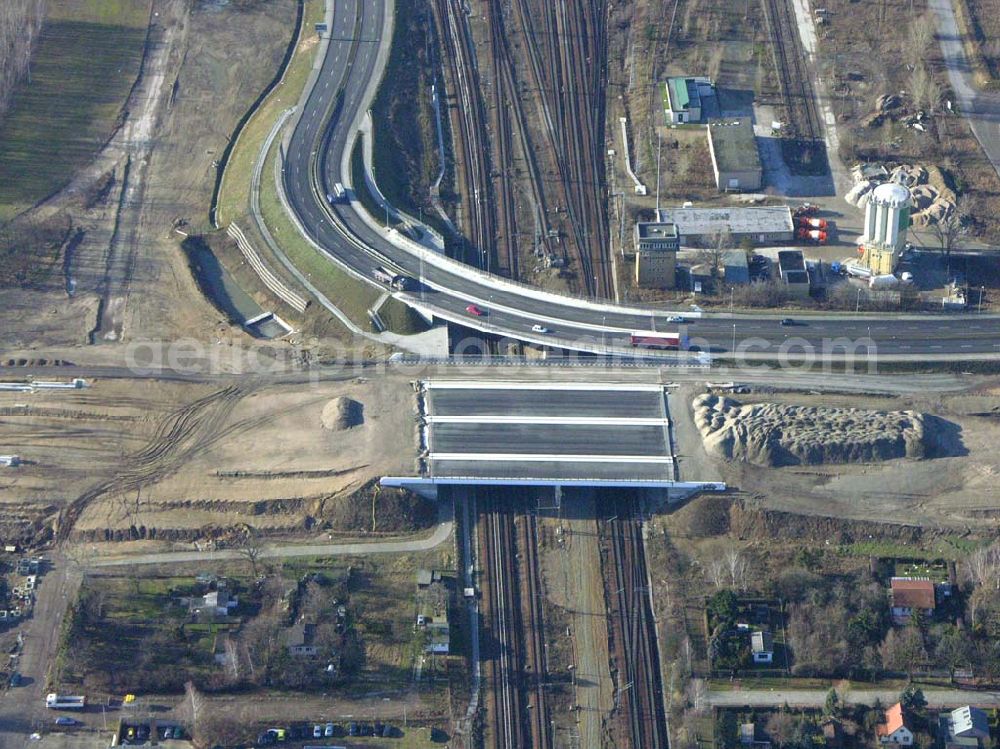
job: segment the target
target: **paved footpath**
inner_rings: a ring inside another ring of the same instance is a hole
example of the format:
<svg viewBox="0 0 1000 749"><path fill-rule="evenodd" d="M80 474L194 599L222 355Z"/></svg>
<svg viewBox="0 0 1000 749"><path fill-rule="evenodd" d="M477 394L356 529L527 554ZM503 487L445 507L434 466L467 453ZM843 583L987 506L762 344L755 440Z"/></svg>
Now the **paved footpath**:
<svg viewBox="0 0 1000 749"><path fill-rule="evenodd" d="M707 703L714 707L741 707L747 705L758 707L779 707L785 704L796 707L815 707L820 708L824 706L828 690L816 689L790 690L763 689L708 690ZM924 695L930 708L956 707L962 705L971 705L986 708L1000 707L1000 691L982 691L955 689L923 688ZM844 702L872 704L878 699L884 706L898 701L899 690L859 689L850 689L839 693Z"/></svg>

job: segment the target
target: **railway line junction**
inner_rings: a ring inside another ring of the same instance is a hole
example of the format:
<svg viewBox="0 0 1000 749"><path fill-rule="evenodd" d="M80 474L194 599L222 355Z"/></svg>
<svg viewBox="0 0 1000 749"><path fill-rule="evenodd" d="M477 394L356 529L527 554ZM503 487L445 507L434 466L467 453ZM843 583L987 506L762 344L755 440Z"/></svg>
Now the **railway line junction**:
<svg viewBox="0 0 1000 749"><path fill-rule="evenodd" d="M353 29L352 33L323 40L327 44L318 72L283 146L284 160L280 187L296 222L307 238L329 258L364 283L372 283L372 269L383 267L415 279L416 290L394 290L392 295L432 319L459 324L489 336L520 341L549 349L610 355L677 358L677 352L634 348L628 341L635 331L664 331L678 328L672 318L682 317L690 326L692 344L716 357L777 358L793 346L821 360L869 357L927 360L946 357L991 358L1000 353L1000 320L991 316L962 317L923 315L913 320L855 315L812 317L793 331L780 326L777 316L745 314L702 315L698 310L652 310L615 304L602 300L604 285L591 296L576 297L543 291L442 255L372 217L356 199L331 203L327 198L336 182L344 185L349 199L353 194L349 161L362 121L384 68L393 0L371 4L347 0L334 7L332 28ZM490 223L479 233L483 239L496 231ZM469 85L471 112L477 111ZM467 79L474 67L470 64L462 75ZM471 142L466 149L481 153ZM470 305L482 314L469 314ZM843 342L853 342L845 353Z"/></svg>

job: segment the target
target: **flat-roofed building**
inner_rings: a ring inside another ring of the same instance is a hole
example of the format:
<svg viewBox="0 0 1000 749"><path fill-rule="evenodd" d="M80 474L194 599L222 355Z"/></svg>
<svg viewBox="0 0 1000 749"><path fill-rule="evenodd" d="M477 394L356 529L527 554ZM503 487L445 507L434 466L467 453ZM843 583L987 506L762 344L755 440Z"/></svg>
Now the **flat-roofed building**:
<svg viewBox="0 0 1000 749"><path fill-rule="evenodd" d="M788 206L764 206L760 207L669 208L660 210L659 221L676 224L680 243L684 246L715 246L719 235L728 234L736 245L747 239L755 245L779 244L793 241L795 228L791 210Z"/></svg>
<svg viewBox="0 0 1000 749"><path fill-rule="evenodd" d="M708 132L709 148L717 186L720 191L751 191L760 190L762 183L762 167L752 124L748 118L715 121L708 124Z"/></svg>
<svg viewBox="0 0 1000 749"><path fill-rule="evenodd" d="M671 77L664 83L664 107L666 122L670 124L699 123L702 119L703 115L703 103L715 96L713 84L708 77Z"/></svg>
<svg viewBox="0 0 1000 749"><path fill-rule="evenodd" d="M810 284L808 272L806 268L803 253L798 250L782 250L778 254L779 277L794 297L805 298L809 296Z"/></svg>
<svg viewBox="0 0 1000 749"><path fill-rule="evenodd" d="M638 286L654 288L671 288L675 285L676 275L676 259L680 244L680 239L677 227L671 222L638 222L635 227L635 281Z"/></svg>

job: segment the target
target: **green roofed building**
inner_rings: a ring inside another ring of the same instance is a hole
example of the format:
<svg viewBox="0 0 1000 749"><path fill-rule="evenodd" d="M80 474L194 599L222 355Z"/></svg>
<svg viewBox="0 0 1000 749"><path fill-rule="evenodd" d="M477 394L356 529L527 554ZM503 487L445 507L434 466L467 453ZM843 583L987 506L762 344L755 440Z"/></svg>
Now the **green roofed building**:
<svg viewBox="0 0 1000 749"><path fill-rule="evenodd" d="M714 88L710 79L705 77L673 77L667 79L664 85L664 107L667 124L699 123L703 116L703 100L714 97Z"/></svg>

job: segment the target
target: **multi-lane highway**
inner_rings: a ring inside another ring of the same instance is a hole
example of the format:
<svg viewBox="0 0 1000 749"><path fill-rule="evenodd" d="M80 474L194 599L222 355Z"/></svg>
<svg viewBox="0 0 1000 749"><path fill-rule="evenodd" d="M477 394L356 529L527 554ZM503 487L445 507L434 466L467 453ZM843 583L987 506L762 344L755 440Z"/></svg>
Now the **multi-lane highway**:
<svg viewBox="0 0 1000 749"><path fill-rule="evenodd" d="M400 299L444 319L503 336L575 350L627 350L629 330L676 330L669 314L540 292L442 257L383 227L355 201L330 204L327 197L335 183L351 184L347 158L357 138L359 114L367 110L384 66L393 0L337 0L322 67L288 142L283 185L289 204L304 232L332 258L366 279L379 264L420 280L420 291L396 293ZM835 358L845 352L857 358L873 350L880 357L915 357L1000 355L1000 318L992 316L912 316L901 318L853 316L803 318L794 325L781 325L777 316L688 315L687 333L696 347L718 353L742 350L753 356L779 356L785 350L797 355L805 350ZM473 304L485 314L476 317L465 310ZM531 330L537 324L546 327L546 333Z"/></svg>

